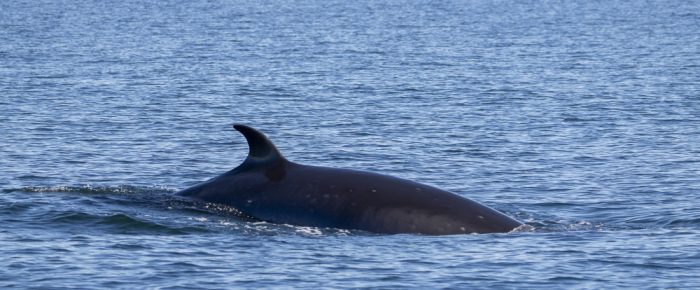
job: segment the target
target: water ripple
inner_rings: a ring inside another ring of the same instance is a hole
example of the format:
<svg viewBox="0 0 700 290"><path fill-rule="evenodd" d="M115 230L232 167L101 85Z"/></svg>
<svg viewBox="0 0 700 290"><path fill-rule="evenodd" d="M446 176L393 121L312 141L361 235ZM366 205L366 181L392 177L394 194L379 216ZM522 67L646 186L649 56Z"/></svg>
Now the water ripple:
<svg viewBox="0 0 700 290"><path fill-rule="evenodd" d="M150 288L169 289L288 288L698 288L700 281L693 270L698 268L700 153L698 21L699 1L344 1L257 1L230 3L223 1L145 1L96 2L79 1L0 1L0 253L0 288ZM476 200L522 220L527 226L507 234L449 236L385 235L264 223L247 218L232 208L180 199L173 192L236 167L248 152L245 141L230 128L231 123L248 123L266 132L289 159L303 163L375 171L434 185Z"/></svg>

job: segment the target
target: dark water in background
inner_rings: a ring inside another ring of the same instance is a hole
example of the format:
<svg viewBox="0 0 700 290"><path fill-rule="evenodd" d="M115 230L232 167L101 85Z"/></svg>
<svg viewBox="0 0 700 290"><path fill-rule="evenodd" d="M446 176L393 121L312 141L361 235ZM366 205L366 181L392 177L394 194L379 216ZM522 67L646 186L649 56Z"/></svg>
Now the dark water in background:
<svg viewBox="0 0 700 290"><path fill-rule="evenodd" d="M700 3L696 1L404 1L280 1L202 2L2 1L0 5L0 272L0 288L192 288L199 289L280 287L477 288L700 288L700 208ZM230 209L177 199L172 192L236 167L248 151L243 138L230 129L233 122L248 123L266 132L289 159L302 163L381 172L435 185L494 207L529 224L533 229L507 234L447 236L383 235L260 223L239 218Z"/></svg>

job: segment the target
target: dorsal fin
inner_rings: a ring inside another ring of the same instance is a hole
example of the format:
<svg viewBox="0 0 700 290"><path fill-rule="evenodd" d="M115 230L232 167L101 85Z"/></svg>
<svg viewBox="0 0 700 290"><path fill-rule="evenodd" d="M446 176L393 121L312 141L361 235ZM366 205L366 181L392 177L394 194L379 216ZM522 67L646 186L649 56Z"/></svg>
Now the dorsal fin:
<svg viewBox="0 0 700 290"><path fill-rule="evenodd" d="M275 164L286 160L277 149L273 143L261 132L251 127L240 124L234 124L233 127L242 134L243 134L246 139L249 146L249 153L243 164L247 164L251 165L256 164L264 164L266 163Z"/></svg>

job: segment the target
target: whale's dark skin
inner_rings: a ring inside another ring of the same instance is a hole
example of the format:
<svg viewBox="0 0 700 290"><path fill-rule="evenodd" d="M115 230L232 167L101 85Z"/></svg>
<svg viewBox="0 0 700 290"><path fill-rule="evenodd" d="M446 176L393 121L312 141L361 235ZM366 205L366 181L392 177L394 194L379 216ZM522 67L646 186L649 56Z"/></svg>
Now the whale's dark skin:
<svg viewBox="0 0 700 290"><path fill-rule="evenodd" d="M518 227L521 223L493 209L450 192L419 183L390 176L370 172L303 165L286 160L264 134L246 125L234 125L235 129L244 135L249 145L249 155L241 165L219 176L181 191L177 194L208 202L230 205L244 214L256 219L276 223L345 229L356 229L379 233L414 233L434 235L473 233L485 233L508 232Z"/></svg>

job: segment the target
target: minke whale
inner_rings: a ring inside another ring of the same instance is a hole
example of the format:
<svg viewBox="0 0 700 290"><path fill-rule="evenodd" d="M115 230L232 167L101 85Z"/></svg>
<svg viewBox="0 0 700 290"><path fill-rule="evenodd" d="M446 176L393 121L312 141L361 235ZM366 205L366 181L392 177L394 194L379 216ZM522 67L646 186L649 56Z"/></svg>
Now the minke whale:
<svg viewBox="0 0 700 290"><path fill-rule="evenodd" d="M354 229L387 234L410 233L433 235L509 232L520 226L520 222L478 202L435 187L391 176L363 171L304 165L288 161L264 134L246 125L236 124L234 128L246 138L249 148L248 156L239 166L225 173L181 191L176 194L207 202L232 206L243 214L258 220L275 223L326 228Z"/></svg>

